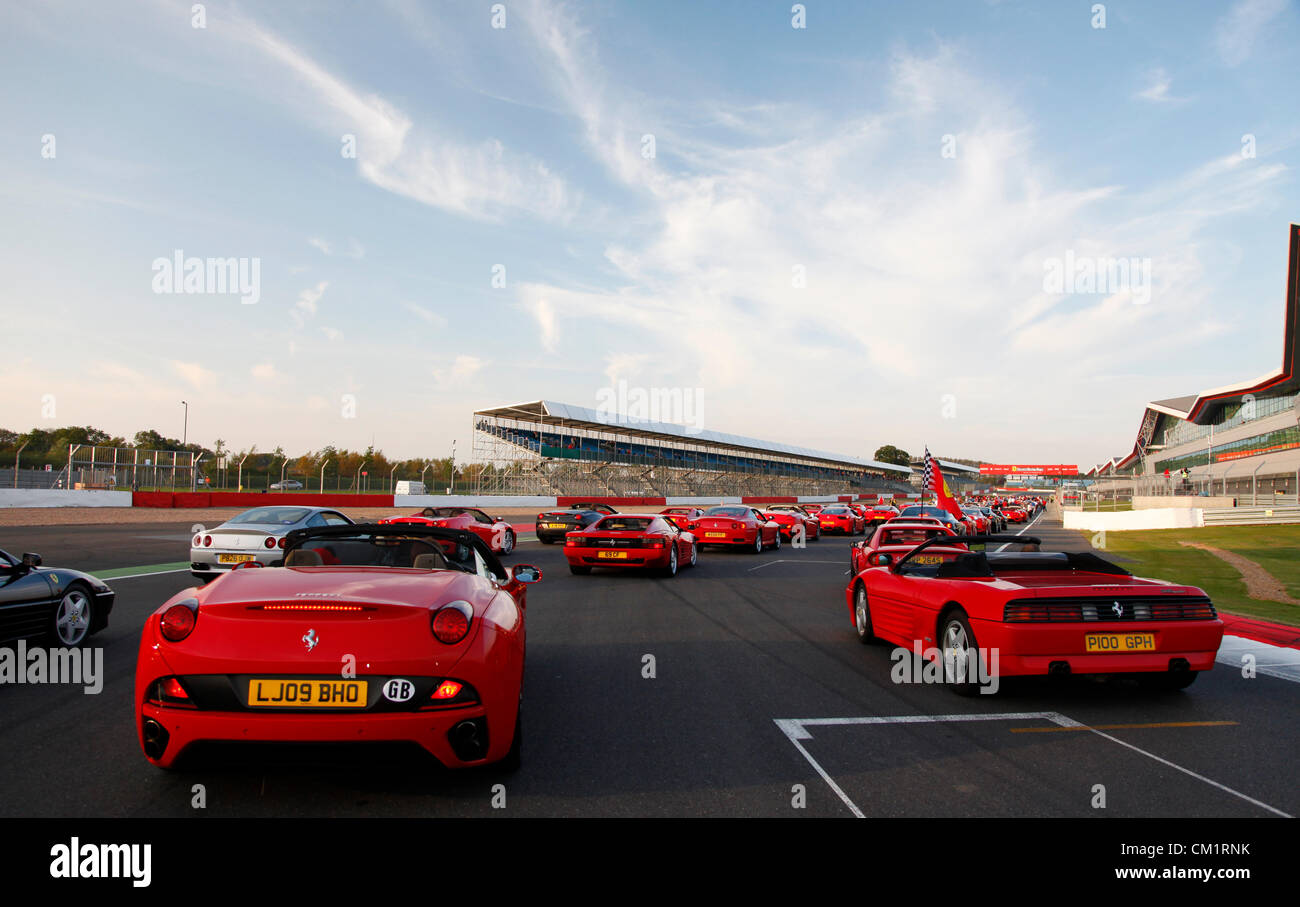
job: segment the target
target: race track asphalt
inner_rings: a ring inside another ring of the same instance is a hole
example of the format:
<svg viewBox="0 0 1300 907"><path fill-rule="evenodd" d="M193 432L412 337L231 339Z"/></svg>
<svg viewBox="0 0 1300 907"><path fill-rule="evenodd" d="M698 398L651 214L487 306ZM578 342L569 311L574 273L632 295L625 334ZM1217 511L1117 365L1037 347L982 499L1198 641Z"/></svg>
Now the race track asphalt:
<svg viewBox="0 0 1300 907"><path fill-rule="evenodd" d="M1248 678L1222 663L1184 692L1157 694L1123 681L1006 682L998 695L963 699L936 685L893 683L890 645L858 643L843 598L851 539L840 537L756 555L711 550L673 579L607 572L570 576L560 548L525 540L507 563L536 563L546 575L529 593L523 768L513 776L492 768L452 773L419 758L353 751L237 751L175 773L154 769L140 753L132 717L132 681L140 629L148 613L191 581L185 571L111 579L118 596L110 627L92 641L104 651L106 680L99 695L62 685L0 685L0 732L7 764L0 776L0 816L188 816L852 816L1063 816L1258 817L1300 813L1300 794L1289 761L1300 745L1297 684L1268 676ZM0 549L40 552L46 565L94 571L172 564L187 558L188 521L135 525L0 529ZM1043 517L1029 531L1050 546L1088 547L1084 538ZM195 785L202 785L207 807L194 809ZM1098 784L1105 789L1105 809L1096 807Z"/></svg>

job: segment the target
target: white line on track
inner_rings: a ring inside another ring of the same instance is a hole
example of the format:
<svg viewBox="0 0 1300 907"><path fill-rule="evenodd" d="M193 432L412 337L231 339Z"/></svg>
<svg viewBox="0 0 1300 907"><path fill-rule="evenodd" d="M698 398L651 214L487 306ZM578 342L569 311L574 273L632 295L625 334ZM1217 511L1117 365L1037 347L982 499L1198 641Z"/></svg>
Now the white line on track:
<svg viewBox="0 0 1300 907"><path fill-rule="evenodd" d="M175 573L189 572L186 568L178 568L178 569L154 572L135 574L104 578L100 581L107 583L115 583L123 580L143 577L165 575Z"/></svg>
<svg viewBox="0 0 1300 907"><path fill-rule="evenodd" d="M807 728L830 726L906 724L988 721L1048 720L1062 727L1087 727L1081 723L1056 712L1022 712L955 715L864 716L860 717L799 719L773 719L775 723L856 818L867 817L800 742L814 738ZM1279 816L1293 818L1289 814L1204 776L1101 731L1088 727L1091 732Z"/></svg>
<svg viewBox="0 0 1300 907"><path fill-rule="evenodd" d="M811 560L797 559L799 560L781 559L777 559L747 569L747 573L758 569L775 564L782 563L796 563L819 564L836 564L843 563L839 561Z"/></svg>
<svg viewBox="0 0 1300 907"><path fill-rule="evenodd" d="M1043 508L1036 517L1018 531L1015 535L1021 535L1034 525L1046 512L1046 508ZM1003 550L1012 543L1008 542L998 548L995 553Z"/></svg>

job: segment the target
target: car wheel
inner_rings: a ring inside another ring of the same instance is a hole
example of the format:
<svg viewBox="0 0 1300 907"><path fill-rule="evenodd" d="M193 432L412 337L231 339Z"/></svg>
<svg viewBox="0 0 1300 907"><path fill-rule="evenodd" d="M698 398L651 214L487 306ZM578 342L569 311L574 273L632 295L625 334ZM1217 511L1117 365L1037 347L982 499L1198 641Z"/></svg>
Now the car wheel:
<svg viewBox="0 0 1300 907"><path fill-rule="evenodd" d="M678 570L678 554L675 542L670 549L668 566L661 569L661 575L665 577L670 578L676 575Z"/></svg>
<svg viewBox="0 0 1300 907"><path fill-rule="evenodd" d="M552 538L545 537L539 534L537 539L542 543L548 545L554 544L556 540Z"/></svg>
<svg viewBox="0 0 1300 907"><path fill-rule="evenodd" d="M571 564L569 568L572 574L577 575L587 575L591 574L592 570L591 566L573 565Z"/></svg>
<svg viewBox="0 0 1300 907"><path fill-rule="evenodd" d="M693 542L691 545L689 566L693 567L698 565L699 552L700 546Z"/></svg>
<svg viewBox="0 0 1300 907"><path fill-rule="evenodd" d="M764 547L761 528L760 530L756 530L756 539L753 551L756 554L763 553Z"/></svg>
<svg viewBox="0 0 1300 907"><path fill-rule="evenodd" d="M508 555L512 552L515 546L515 534L513 529L507 529L503 541L501 555Z"/></svg>
<svg viewBox="0 0 1300 907"><path fill-rule="evenodd" d="M874 640L873 629L865 587L860 583L855 586L854 603L854 618L855 628L859 641L865 645Z"/></svg>
<svg viewBox="0 0 1300 907"><path fill-rule="evenodd" d="M1182 671L1180 672L1165 672L1138 675L1138 682L1144 688L1156 691L1172 692L1184 689L1194 683L1199 672L1193 671Z"/></svg>
<svg viewBox="0 0 1300 907"><path fill-rule="evenodd" d="M49 635L56 644L65 648L78 648L83 644L89 634L93 613L93 606L91 597L84 587L76 585L66 589L52 617Z"/></svg>
<svg viewBox="0 0 1300 907"><path fill-rule="evenodd" d="M940 636L940 649L944 682L958 695L967 696L975 695L979 691L978 649L976 640L964 613L958 610L950 612L944 619ZM971 657L972 652L976 660L973 664Z"/></svg>
<svg viewBox="0 0 1300 907"><path fill-rule="evenodd" d="M780 551L781 546L781 536L779 531L776 531L774 538L774 550Z"/></svg>

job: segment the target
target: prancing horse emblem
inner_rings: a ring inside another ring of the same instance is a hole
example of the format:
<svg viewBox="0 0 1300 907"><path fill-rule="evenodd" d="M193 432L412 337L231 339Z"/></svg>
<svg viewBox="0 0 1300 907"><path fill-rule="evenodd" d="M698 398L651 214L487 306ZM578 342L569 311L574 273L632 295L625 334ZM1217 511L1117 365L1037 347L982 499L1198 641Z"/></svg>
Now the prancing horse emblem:
<svg viewBox="0 0 1300 907"><path fill-rule="evenodd" d="M319 639L314 629L309 629L306 634L302 637L302 640L306 645L308 652L312 651L318 643Z"/></svg>
<svg viewBox="0 0 1300 907"><path fill-rule="evenodd" d="M1123 606L1117 600L1113 604L1112 610L1116 618L1122 618L1124 611Z"/></svg>

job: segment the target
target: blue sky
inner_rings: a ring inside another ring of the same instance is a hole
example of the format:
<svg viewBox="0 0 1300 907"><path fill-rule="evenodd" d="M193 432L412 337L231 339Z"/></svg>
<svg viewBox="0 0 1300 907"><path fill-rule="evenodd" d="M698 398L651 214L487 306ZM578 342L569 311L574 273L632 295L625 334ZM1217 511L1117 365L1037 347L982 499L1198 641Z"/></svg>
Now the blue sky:
<svg viewBox="0 0 1300 907"><path fill-rule="evenodd" d="M792 28L791 3L504 3L505 28L494 28L492 2L204 3L201 29L188 2L50 3L1 7L0 292L10 350L0 368L0 425L13 429L89 423L119 434L149 427L177 436L186 398L191 439L300 450L331 442L413 458L466 450L472 409L545 397L591 407L607 386L699 389L704 428L867 457L880 443L1002 462L1095 462L1129 450L1145 401L1242 381L1280 362L1286 225L1297 218L1297 10L1292 2L1106 4L1104 29L1089 2L806 3L806 28ZM223 293L157 295L151 263L179 248L188 256L259 258L261 285L256 305ZM1067 295L1044 290L1045 263L1066 256L1150 261L1149 299L1129 286ZM344 136L355 136L356 158L343 156Z"/></svg>

